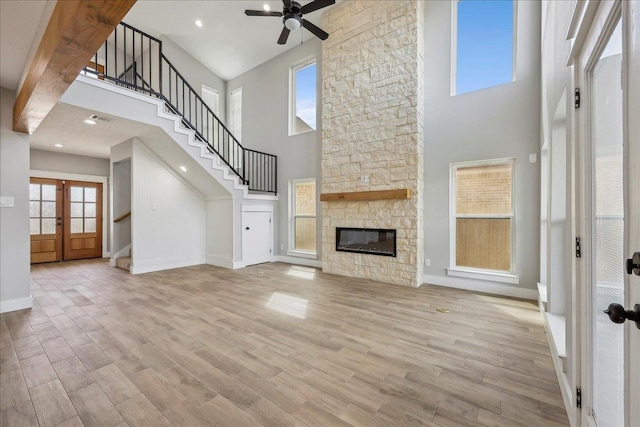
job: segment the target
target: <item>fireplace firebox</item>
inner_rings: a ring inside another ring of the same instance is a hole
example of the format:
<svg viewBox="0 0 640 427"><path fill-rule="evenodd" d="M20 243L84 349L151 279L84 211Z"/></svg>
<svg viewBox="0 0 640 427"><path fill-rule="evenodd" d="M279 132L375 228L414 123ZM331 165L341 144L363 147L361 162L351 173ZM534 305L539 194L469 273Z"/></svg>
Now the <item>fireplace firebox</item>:
<svg viewBox="0 0 640 427"><path fill-rule="evenodd" d="M396 257L396 230L390 229L374 229L352 228L342 228L338 227L336 230L336 251L351 252L375 255Z"/></svg>

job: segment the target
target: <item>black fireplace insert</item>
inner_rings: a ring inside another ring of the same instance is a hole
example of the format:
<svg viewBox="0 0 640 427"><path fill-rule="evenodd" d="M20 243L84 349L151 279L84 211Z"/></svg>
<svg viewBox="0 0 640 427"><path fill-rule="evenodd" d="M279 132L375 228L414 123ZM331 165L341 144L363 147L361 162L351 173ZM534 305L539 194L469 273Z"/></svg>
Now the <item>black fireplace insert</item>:
<svg viewBox="0 0 640 427"><path fill-rule="evenodd" d="M336 251L352 252L376 255L396 257L396 230L390 229L374 229L352 228L342 228L338 227L336 230Z"/></svg>

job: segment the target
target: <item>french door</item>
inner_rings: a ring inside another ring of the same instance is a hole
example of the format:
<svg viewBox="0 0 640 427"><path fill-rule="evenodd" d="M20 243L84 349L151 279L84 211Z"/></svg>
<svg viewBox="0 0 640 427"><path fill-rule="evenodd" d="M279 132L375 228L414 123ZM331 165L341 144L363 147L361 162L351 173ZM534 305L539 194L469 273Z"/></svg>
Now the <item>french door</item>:
<svg viewBox="0 0 640 427"><path fill-rule="evenodd" d="M31 244L31 263L36 263L102 257L102 183L35 178L31 178L30 187L30 222Z"/></svg>
<svg viewBox="0 0 640 427"><path fill-rule="evenodd" d="M582 208L584 214L579 232L586 236L588 247L581 272L584 296L582 363L582 384L584 401L581 424L618 427L639 425L640 419L640 302L640 265L634 269L633 253L640 250L640 2L626 1L590 2L595 12L576 65L576 83L582 90L582 105L577 117L582 173Z"/></svg>

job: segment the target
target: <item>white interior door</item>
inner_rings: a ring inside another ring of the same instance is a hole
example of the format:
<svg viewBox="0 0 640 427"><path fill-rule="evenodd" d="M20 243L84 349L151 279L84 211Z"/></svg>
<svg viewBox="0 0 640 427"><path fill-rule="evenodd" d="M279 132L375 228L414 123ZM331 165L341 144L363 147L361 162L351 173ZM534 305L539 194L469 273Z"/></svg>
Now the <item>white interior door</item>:
<svg viewBox="0 0 640 427"><path fill-rule="evenodd" d="M584 264L584 274L587 308L585 323L583 354L583 394L585 398L582 415L583 423L616 427L637 425L640 402L640 367L640 331L634 322L614 323L611 319L622 321L632 313L625 311L640 303L640 279L625 273L625 263L634 251L640 251L640 133L638 125L640 112L639 65L640 46L638 32L639 22L638 2L611 1L599 3L579 60L578 84L583 90L583 109L579 116L581 124L579 143L583 151L585 220L583 230L589 244Z"/></svg>
<svg viewBox="0 0 640 427"><path fill-rule="evenodd" d="M246 211L242 213L242 244L243 262L247 265L257 264L271 261L272 255L272 234L271 230L272 224L272 212L268 211Z"/></svg>

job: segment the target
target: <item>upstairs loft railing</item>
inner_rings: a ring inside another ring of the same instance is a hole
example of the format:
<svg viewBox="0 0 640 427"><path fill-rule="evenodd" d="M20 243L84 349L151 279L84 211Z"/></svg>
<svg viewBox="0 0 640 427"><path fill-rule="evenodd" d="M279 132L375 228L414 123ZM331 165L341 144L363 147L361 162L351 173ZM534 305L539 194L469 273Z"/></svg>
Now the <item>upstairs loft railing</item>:
<svg viewBox="0 0 640 427"><path fill-rule="evenodd" d="M182 124L194 131L197 139L206 144L209 150L218 155L251 191L265 192L277 194L277 156L246 148L242 145L204 101L171 62L163 54L161 41L123 22L119 24L82 73L161 99L172 112L181 117Z"/></svg>

